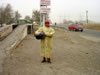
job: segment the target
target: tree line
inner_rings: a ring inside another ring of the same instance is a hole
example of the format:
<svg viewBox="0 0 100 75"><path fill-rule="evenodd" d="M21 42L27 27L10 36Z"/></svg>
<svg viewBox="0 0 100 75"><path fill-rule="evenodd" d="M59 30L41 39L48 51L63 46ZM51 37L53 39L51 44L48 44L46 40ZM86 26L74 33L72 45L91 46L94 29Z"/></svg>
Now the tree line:
<svg viewBox="0 0 100 75"><path fill-rule="evenodd" d="M4 24L8 25L14 23L21 18L21 14L17 11L15 11L13 10L11 5L9 4L5 5L7 6L0 6L0 25L2 26ZM40 11L36 10L33 10L32 12L32 16L31 17L27 15L23 18L26 20L28 20L32 22L34 21L38 23L40 22Z"/></svg>
<svg viewBox="0 0 100 75"><path fill-rule="evenodd" d="M6 25L13 23L18 19L21 17L21 16L18 11L16 11L14 12L10 4L5 5L7 6L0 6L0 22L1 26L4 24L8 24Z"/></svg>

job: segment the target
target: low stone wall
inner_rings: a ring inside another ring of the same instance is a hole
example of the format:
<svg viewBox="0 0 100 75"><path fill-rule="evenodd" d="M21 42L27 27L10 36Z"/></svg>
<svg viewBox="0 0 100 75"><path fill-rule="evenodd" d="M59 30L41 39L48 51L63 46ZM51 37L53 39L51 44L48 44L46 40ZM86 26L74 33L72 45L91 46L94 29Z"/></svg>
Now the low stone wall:
<svg viewBox="0 0 100 75"><path fill-rule="evenodd" d="M6 38L0 42L0 73L3 71L2 68L3 63L5 58L9 56L15 47L27 36L27 25L22 25L18 26L9 36L6 37L8 38Z"/></svg>
<svg viewBox="0 0 100 75"><path fill-rule="evenodd" d="M12 32L12 26L5 26L1 28L0 29L0 40L2 40Z"/></svg>

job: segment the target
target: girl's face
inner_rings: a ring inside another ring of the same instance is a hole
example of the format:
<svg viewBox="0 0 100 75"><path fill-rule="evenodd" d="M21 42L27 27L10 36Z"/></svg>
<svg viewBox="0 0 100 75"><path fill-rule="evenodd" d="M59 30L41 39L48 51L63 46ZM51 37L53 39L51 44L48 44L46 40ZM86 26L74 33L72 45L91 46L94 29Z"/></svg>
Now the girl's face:
<svg viewBox="0 0 100 75"><path fill-rule="evenodd" d="M45 24L46 27L49 27L49 24Z"/></svg>

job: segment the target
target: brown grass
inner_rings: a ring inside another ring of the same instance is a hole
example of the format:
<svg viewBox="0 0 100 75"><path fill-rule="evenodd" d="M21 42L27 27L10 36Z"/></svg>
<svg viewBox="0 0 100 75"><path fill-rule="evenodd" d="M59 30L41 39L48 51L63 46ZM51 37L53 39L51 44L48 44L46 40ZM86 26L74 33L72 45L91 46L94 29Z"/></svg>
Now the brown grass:
<svg viewBox="0 0 100 75"><path fill-rule="evenodd" d="M96 30L99 30L100 32L100 24L84 24L84 26L83 24L84 28Z"/></svg>

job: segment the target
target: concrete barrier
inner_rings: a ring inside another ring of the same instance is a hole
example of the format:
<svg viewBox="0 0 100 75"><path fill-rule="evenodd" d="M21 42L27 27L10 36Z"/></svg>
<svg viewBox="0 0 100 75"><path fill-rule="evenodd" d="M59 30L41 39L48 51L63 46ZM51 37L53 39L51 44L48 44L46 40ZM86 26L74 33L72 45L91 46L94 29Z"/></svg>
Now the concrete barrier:
<svg viewBox="0 0 100 75"><path fill-rule="evenodd" d="M9 26L5 26L1 28L0 29L0 40L2 40L12 32L12 26L10 24Z"/></svg>
<svg viewBox="0 0 100 75"><path fill-rule="evenodd" d="M18 26L9 36L6 37L8 38L6 38L0 42L0 73L2 73L3 69L2 70L3 67L2 66L5 58L9 56L10 56L10 55L15 47L27 36L27 25L22 25Z"/></svg>

